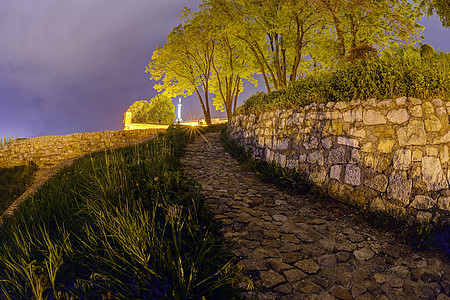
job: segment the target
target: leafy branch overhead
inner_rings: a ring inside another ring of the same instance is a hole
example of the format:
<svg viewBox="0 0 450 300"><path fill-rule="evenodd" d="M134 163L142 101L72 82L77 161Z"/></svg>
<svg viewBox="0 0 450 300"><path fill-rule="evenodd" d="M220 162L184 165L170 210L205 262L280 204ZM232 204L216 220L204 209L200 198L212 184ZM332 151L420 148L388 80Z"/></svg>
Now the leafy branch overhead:
<svg viewBox="0 0 450 300"><path fill-rule="evenodd" d="M339 0L264 0L260 1L240 0L204 0L196 13L187 8L182 11L182 24L174 28L168 37L165 45L156 49L146 69L151 79L157 81L155 88L172 96L196 94L208 124L211 114L209 104L210 94L214 94L213 103L216 109L227 112L228 118L235 112L238 97L244 88L243 82L247 80L257 85L254 75L261 75L268 92L280 90L289 86L298 79L314 71L334 69L344 61L366 55L360 51L368 51L372 55L398 45L415 42L423 28L415 21L421 17L425 9L422 0L359 0L355 1Z"/></svg>

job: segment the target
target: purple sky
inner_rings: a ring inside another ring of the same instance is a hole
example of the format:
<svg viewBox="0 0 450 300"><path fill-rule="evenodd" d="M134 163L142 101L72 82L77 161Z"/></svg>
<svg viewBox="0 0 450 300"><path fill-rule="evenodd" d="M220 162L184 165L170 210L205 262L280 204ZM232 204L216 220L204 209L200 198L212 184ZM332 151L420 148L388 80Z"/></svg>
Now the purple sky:
<svg viewBox="0 0 450 300"><path fill-rule="evenodd" d="M201 0L73 0L58 1L50 0L21 0L17 1L0 1L0 138L7 136L31 137L42 135L67 134L78 132L122 129L123 112L136 100L150 99L157 94L144 71L154 49L164 44L166 37L173 27L179 24L179 13L184 6L196 8ZM443 29L436 17L421 22L426 26L424 42L445 51L450 51L450 29ZM195 96L183 100L183 119L202 118L201 109ZM241 94L241 102L256 89L252 88ZM212 116L225 116L215 110Z"/></svg>

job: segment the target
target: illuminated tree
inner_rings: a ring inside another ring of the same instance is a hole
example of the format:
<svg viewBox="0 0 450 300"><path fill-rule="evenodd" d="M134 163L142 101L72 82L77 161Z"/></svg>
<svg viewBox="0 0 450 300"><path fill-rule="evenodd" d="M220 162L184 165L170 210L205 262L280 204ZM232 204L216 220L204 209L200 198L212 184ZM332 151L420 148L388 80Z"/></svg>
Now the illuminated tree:
<svg viewBox="0 0 450 300"><path fill-rule="evenodd" d="M150 123L167 124L171 124L176 117L175 112L175 107L172 103L170 98L162 94L158 94L153 98L149 101L144 100L140 100L133 103L129 108L132 113L132 123Z"/></svg>
<svg viewBox="0 0 450 300"><path fill-rule="evenodd" d="M208 28L199 23L195 22L187 22L174 28L167 38L167 42L163 48L159 47L153 52L152 59L146 68L146 72L151 74L150 79L161 82L153 87L160 92L164 90L165 94L174 97L179 95L188 96L195 92L200 103L207 124L211 125L211 114L209 104L209 95L210 79L212 68L212 62L214 50L214 43L209 37Z"/></svg>
<svg viewBox="0 0 450 300"><path fill-rule="evenodd" d="M222 19L226 21L226 26L230 37L237 40L241 44L241 48L248 52L252 57L251 62L257 66L259 72L263 77L267 91L277 90L288 85L290 81L295 81L301 72L300 67L303 61L307 69L310 63L304 59L309 53L308 47L312 46L311 41L313 37L319 34L316 30L320 19L314 7L309 1L299 0L270 0L260 1L238 0L231 1L225 0L212 0L208 2Z"/></svg>
<svg viewBox="0 0 450 300"><path fill-rule="evenodd" d="M422 0L421 5L425 8L428 15L432 15L435 12L439 17L443 27L450 27L450 1L448 0Z"/></svg>

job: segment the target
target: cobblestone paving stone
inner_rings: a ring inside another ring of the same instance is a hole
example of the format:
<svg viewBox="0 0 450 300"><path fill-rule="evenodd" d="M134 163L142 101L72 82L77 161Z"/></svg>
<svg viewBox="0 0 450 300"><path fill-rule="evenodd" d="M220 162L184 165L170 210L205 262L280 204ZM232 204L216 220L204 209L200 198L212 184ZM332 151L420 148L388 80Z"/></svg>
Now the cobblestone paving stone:
<svg viewBox="0 0 450 300"><path fill-rule="evenodd" d="M348 214L338 213L339 209L331 203L329 208L314 203L301 196L292 196L281 191L269 184L261 182L253 173L242 170L238 162L223 150L218 133L212 133L198 138L192 143L188 145L186 154L182 159L183 166L202 186L209 206L218 220L223 224L221 231L223 238L236 257L236 264L244 267L255 284L256 291L242 293L243 298L278 299L450 299L450 270L448 262L435 256L424 253L416 253L408 247L397 242L390 234L382 233L368 226L362 226L353 221Z"/></svg>

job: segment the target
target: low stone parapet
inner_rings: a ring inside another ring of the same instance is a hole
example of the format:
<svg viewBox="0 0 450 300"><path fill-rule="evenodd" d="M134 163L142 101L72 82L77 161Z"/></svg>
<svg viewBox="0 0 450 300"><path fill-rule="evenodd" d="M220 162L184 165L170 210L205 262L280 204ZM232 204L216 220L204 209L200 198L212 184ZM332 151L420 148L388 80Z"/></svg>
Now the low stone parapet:
<svg viewBox="0 0 450 300"><path fill-rule="evenodd" d="M411 214L420 220L431 219L441 215L449 215L450 210L449 167L449 146L450 141L449 122L450 103L437 99L430 101L404 97L396 99L341 102L317 105L313 104L304 108L266 112L259 115L236 115L230 120L228 129L231 137L253 152L254 158L275 161L283 167L301 170L311 182L320 187L333 198L349 203L355 203L376 210L380 210L403 214Z"/></svg>
<svg viewBox="0 0 450 300"><path fill-rule="evenodd" d="M11 167L35 162L40 168L53 167L67 159L81 155L104 149L123 147L129 145L140 142L153 136L166 129L160 128L154 129L136 130L127 130L78 133L67 135L43 136L19 140L7 145L0 149L0 167Z"/></svg>

